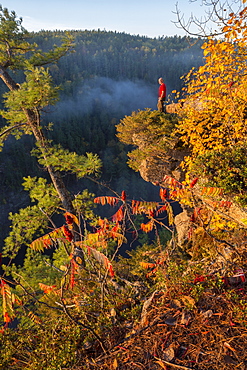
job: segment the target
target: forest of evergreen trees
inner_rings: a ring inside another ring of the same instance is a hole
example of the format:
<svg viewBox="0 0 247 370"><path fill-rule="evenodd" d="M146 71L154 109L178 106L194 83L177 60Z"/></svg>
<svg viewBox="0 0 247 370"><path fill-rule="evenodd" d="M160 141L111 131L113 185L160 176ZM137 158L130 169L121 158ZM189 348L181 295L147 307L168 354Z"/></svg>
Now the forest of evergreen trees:
<svg viewBox="0 0 247 370"><path fill-rule="evenodd" d="M203 63L201 45L201 40L191 39L178 36L170 37L150 38L137 35L133 36L125 33L99 31L73 31L74 40L74 51L59 60L57 64L52 66L50 70L55 84L61 86L60 101L55 107L51 107L49 111L44 113L44 123L53 122L53 130L49 132L50 138L64 147L79 154L90 152L97 153L103 161L103 174L101 179L117 192L124 190L132 197L147 197L151 200L154 195L152 185L145 183L138 174L129 169L126 163L127 157L127 149L115 136L115 126L120 119L134 111L146 108L156 109L157 91L158 87L157 80L161 75L165 80L169 96L173 90L181 90L183 82L180 78L193 67L197 67ZM7 233L7 216L10 209L16 211L21 207L27 205L28 200L21 186L23 176L34 176L40 174L35 158L29 156L33 145L32 139L27 137L17 141L10 137L0 155L0 208L1 222L0 233L1 237L0 247ZM52 47L63 32L42 31L32 34L33 41L37 43L41 49ZM71 188L87 188L97 194L107 193L107 189L103 189L92 182L83 180L83 184L76 181L71 177L66 180ZM0 94L5 93L5 87L0 84Z"/></svg>

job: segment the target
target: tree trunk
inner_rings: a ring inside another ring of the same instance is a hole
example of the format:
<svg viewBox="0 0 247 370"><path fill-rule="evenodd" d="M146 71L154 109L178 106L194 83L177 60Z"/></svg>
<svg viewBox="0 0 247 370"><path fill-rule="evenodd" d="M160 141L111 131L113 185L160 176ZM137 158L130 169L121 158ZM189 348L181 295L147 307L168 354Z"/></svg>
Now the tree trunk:
<svg viewBox="0 0 247 370"><path fill-rule="evenodd" d="M64 207L66 211L74 214L75 212L70 195L64 184L59 171L57 171L50 165L46 165L49 174L53 184ZM49 144L46 139L39 124L37 114L33 110L27 109L23 109L26 115L27 119L27 124L29 124L31 128L36 141L40 144L40 148L44 159L46 160L47 154L47 149L49 148Z"/></svg>
<svg viewBox="0 0 247 370"><path fill-rule="evenodd" d="M49 173L51 179L59 197L66 211L71 213L75 213L75 212L70 195L66 188L59 172L55 170L51 165L46 165L47 169ZM40 145L40 147L45 160L47 155L46 155L49 144L46 139L39 124L39 120L38 111L37 114L34 110L22 108L27 118L27 123L31 128L33 133L36 140ZM12 91L19 89L19 84L16 83L5 69L0 65L0 77L8 88Z"/></svg>
<svg viewBox="0 0 247 370"><path fill-rule="evenodd" d="M22 108L26 116L27 120L26 125L29 125L38 144L39 144L43 157L46 162L48 150L50 147L49 143L45 137L43 133L42 129L40 125L40 118L38 110L32 109ZM63 182L60 172L55 170L53 166L47 164L46 167L49 173L52 182L55 188L64 208L66 212L69 212L73 214L76 214L75 210L73 206L71 197ZM4 67L0 66L0 77L8 88L12 91L18 90L20 86L16 83L8 73ZM76 241L80 239L80 228L74 221L73 226L73 241ZM78 251L79 249L79 254L82 261L81 265L85 266L84 254L80 248L76 248L73 242L73 252L74 256L78 255Z"/></svg>

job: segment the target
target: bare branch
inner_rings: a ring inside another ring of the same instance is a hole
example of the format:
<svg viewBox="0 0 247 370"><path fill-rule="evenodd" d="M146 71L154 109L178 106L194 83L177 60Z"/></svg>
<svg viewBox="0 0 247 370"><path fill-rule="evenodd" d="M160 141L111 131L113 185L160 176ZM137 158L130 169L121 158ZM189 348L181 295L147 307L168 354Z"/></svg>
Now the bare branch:
<svg viewBox="0 0 247 370"><path fill-rule="evenodd" d="M176 9L175 13L178 21L174 22L177 27L183 30L188 34L195 37L201 37L206 38L210 36L215 37L221 36L223 33L222 29L226 24L230 13L237 13L243 8L243 4L241 0L221 1L223 0L201 0L200 5L201 3L202 9L204 6L204 16L198 17L192 13L190 17L186 20L184 15L181 11L179 7L179 3L176 3ZM199 0L189 0L188 3L194 3Z"/></svg>

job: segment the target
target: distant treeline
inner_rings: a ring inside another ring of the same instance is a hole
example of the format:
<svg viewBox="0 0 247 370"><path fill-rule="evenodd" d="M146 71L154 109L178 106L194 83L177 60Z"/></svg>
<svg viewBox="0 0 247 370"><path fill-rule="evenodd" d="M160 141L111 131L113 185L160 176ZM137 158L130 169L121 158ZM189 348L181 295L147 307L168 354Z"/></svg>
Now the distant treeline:
<svg viewBox="0 0 247 370"><path fill-rule="evenodd" d="M60 60L57 66L53 66L51 69L55 82L58 84L62 83L66 93L72 93L76 83L80 83L83 79L88 79L94 76L103 77L107 77L116 80L120 80L127 79L132 81L136 79L144 81L152 84L156 83L159 76L163 76L165 79L169 88L174 89L179 89L182 83L180 77L186 73L193 67L197 67L202 64L202 52L201 50L202 40L178 36L168 37L150 38L143 36L134 36L124 33L99 31L72 31L75 41L74 53L68 55ZM56 41L56 36L64 33L58 32L42 31L33 35L34 41L43 48L44 44L52 46Z"/></svg>

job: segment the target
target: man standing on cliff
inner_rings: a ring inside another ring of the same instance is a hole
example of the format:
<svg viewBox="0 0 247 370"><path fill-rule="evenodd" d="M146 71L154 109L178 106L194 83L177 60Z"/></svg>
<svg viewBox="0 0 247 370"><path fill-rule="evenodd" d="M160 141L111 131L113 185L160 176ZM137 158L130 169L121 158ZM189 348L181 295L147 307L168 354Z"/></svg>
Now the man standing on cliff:
<svg viewBox="0 0 247 370"><path fill-rule="evenodd" d="M160 84L158 92L158 101L157 105L158 111L163 112L164 112L164 102L166 99L166 86L164 82L163 78L159 78L158 81L159 85Z"/></svg>

